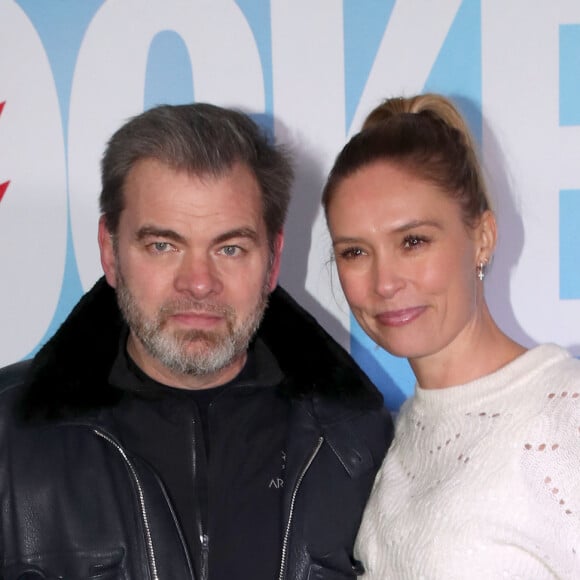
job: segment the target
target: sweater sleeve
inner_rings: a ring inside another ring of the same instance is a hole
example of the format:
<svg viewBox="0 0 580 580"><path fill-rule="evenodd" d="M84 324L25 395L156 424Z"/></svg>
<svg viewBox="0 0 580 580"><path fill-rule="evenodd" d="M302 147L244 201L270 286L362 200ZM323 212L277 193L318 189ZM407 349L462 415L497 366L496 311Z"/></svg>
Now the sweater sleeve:
<svg viewBox="0 0 580 580"><path fill-rule="evenodd" d="M580 382L577 373L562 372L560 376L554 376L545 396L544 410L532 424L522 443L521 471L525 489L529 490L530 503L540 516L542 543L545 561L552 561L561 577L580 578Z"/></svg>

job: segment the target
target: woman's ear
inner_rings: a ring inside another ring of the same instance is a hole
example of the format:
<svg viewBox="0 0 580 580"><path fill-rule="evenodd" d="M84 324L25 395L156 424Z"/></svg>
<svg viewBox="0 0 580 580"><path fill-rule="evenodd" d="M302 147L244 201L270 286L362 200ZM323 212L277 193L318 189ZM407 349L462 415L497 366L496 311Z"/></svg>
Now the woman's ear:
<svg viewBox="0 0 580 580"><path fill-rule="evenodd" d="M476 228L477 234L477 264L481 263L486 264L490 262L495 251L497 240L497 225L494 213L490 210L486 210L481 216L479 222Z"/></svg>

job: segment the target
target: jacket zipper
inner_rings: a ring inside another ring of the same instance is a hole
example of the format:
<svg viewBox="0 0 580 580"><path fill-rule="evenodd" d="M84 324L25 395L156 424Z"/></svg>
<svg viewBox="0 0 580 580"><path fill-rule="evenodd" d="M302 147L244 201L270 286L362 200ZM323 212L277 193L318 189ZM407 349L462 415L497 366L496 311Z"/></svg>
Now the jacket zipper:
<svg viewBox="0 0 580 580"><path fill-rule="evenodd" d="M204 534L202 529L200 536L202 553L201 552L202 564L201 562L202 569L201 567L202 580L207 580L208 576L208 567L209 545L209 540L208 535Z"/></svg>
<svg viewBox="0 0 580 580"><path fill-rule="evenodd" d="M295 503L298 491L305 476L310 467L317 455L324 441L324 437L320 436L315 447L312 452L307 462L304 466L295 485L292 495L288 520L284 536L282 550L280 570L278 580L284 580L286 577L286 569L288 554L288 546L291 528L293 519Z"/></svg>
<svg viewBox="0 0 580 580"><path fill-rule="evenodd" d="M208 576L209 537L204 531L200 511L201 507L198 504L197 523L198 533L201 546L201 561L200 568L201 580L207 580ZM197 479L197 444L195 426L196 421L193 418L192 423L192 463L194 486Z"/></svg>
<svg viewBox="0 0 580 580"><path fill-rule="evenodd" d="M141 514L144 525L149 562L151 569L153 580L159 580L156 561L151 534L148 517L146 510L144 495L143 489L135 469L124 450L119 444L106 434L96 429L93 429L94 433L108 442L115 447L122 457L129 468L135 483L137 489Z"/></svg>

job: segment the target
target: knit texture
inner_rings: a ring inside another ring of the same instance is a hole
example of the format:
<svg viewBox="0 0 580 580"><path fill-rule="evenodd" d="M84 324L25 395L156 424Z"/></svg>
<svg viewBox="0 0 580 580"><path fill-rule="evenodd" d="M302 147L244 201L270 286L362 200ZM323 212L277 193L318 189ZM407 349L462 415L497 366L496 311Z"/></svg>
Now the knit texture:
<svg viewBox="0 0 580 580"><path fill-rule="evenodd" d="M467 384L439 390L426 390L416 387L414 396L405 403L398 417L394 442L377 476L357 539L356 554L366 568L365 580L392 579L527 579L580 578L580 362L559 346L547 344L528 351L508 365L494 373Z"/></svg>

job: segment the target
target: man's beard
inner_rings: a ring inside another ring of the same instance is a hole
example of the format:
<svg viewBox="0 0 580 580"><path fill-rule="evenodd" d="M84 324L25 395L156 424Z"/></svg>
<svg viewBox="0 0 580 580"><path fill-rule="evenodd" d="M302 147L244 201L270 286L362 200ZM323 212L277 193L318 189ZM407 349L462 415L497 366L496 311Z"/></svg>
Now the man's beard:
<svg viewBox="0 0 580 580"><path fill-rule="evenodd" d="M268 302L269 288L265 279L259 298L254 307L245 319L236 322L236 311L230 306L201 302L191 298L183 297L167 301L163 304L154 318L148 318L140 308L128 287L122 274L117 266L116 276L117 284L116 290L118 305L130 329L142 344L148 353L173 373L192 376L207 376L218 372L227 367L246 352L250 342L259 327ZM197 312L215 314L223 318L226 323L226 331L190 330L167 330L166 324L170 317L181 312Z"/></svg>

